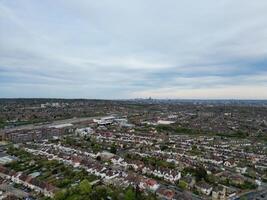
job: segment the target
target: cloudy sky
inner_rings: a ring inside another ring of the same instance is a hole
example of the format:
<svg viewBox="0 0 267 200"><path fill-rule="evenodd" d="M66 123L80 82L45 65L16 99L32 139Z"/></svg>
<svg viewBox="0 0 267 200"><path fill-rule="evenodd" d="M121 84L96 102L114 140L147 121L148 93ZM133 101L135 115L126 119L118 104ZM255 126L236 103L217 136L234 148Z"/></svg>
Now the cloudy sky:
<svg viewBox="0 0 267 200"><path fill-rule="evenodd" d="M267 99L267 0L261 0L162 0L15 0L0 0L0 97L52 97L75 98L109 98L107 99L148 97L159 98L250 99Z"/></svg>

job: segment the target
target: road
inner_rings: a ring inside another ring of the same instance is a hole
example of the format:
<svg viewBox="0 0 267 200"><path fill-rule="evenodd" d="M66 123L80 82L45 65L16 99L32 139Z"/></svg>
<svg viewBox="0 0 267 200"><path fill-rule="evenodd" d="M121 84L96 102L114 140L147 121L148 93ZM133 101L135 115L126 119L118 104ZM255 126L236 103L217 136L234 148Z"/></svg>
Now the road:
<svg viewBox="0 0 267 200"><path fill-rule="evenodd" d="M239 200L243 199L252 200L266 200L267 198L267 190L262 190L264 191L257 191L249 192L239 196L240 197L238 197L233 200Z"/></svg>

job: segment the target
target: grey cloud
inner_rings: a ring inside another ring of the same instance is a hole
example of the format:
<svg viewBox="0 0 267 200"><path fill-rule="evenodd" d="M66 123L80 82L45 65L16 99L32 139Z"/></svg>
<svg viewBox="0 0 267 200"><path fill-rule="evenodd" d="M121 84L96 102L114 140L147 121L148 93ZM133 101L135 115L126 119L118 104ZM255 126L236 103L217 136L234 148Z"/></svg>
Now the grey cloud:
<svg viewBox="0 0 267 200"><path fill-rule="evenodd" d="M239 80L244 78L250 84L255 86L255 81L262 87L263 81L254 80L257 74L267 71L266 62L260 62L267 57L267 16L266 12L267 2L263 0L254 1L244 0L232 1L228 0L216 1L211 0L197 1L165 1L161 0L157 1L116 1L92 1L78 0L42 1L30 0L25 3L21 1L1 1L0 6L0 27L1 31L0 36L0 84L5 86L0 88L2 95L15 95L15 85L23 84L29 88L35 88L34 83L40 87L47 94L64 96L64 91L73 92L73 97L90 93L98 97L107 97L111 96L128 97L140 91L151 90L166 87L172 88L179 87L188 88L216 86L228 84L236 85L245 82ZM61 92L50 93L53 87L56 92L62 88ZM33 97L39 95L32 92ZM114 89L114 95L109 91ZM7 90L7 86L14 89Z"/></svg>

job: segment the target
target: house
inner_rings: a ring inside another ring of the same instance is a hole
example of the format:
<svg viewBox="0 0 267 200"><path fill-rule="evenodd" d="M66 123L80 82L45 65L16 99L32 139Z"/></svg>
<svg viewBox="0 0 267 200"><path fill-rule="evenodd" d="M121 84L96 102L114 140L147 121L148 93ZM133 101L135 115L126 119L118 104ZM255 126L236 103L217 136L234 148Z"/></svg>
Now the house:
<svg viewBox="0 0 267 200"><path fill-rule="evenodd" d="M44 195L49 197L53 197L54 195L58 190L58 188L57 188L52 185L48 183L45 183L45 187L43 189Z"/></svg>
<svg viewBox="0 0 267 200"><path fill-rule="evenodd" d="M237 189L232 187L227 187L226 190L226 195L227 199L236 199L233 197L236 197L237 193Z"/></svg>
<svg viewBox="0 0 267 200"><path fill-rule="evenodd" d="M110 168L109 170L105 171L105 179L109 180L119 176L119 172L111 170Z"/></svg>
<svg viewBox="0 0 267 200"><path fill-rule="evenodd" d="M75 131L75 134L81 137L89 136L93 133L93 129L90 127L87 127L85 128L76 129Z"/></svg>
<svg viewBox="0 0 267 200"><path fill-rule="evenodd" d="M240 185L244 184L245 180L243 176L239 175L233 175L229 176L230 181L234 184L236 185Z"/></svg>
<svg viewBox="0 0 267 200"><path fill-rule="evenodd" d="M11 179L14 183L21 184L28 188L29 188L37 192L37 193L41 193L49 197L53 197L55 192L57 189L57 188L45 182L43 182L33 177L27 175L23 173L17 173L13 175Z"/></svg>
<svg viewBox="0 0 267 200"><path fill-rule="evenodd" d="M115 154L105 151L102 152L97 154L97 156L100 156L101 160L108 161L106 160L111 160L115 155Z"/></svg>
<svg viewBox="0 0 267 200"><path fill-rule="evenodd" d="M235 170L236 168L236 172L243 174L245 174L247 170L247 167L236 167Z"/></svg>
<svg viewBox="0 0 267 200"><path fill-rule="evenodd" d="M216 187L215 187L212 192L212 200L225 200L226 198L226 188L221 185Z"/></svg>
<svg viewBox="0 0 267 200"><path fill-rule="evenodd" d="M133 124L129 124L127 119L123 118L120 119L120 118L116 119L115 118L116 123L121 127L124 127L131 128L135 126Z"/></svg>
<svg viewBox="0 0 267 200"><path fill-rule="evenodd" d="M147 167L145 167L142 169L142 173L145 174L150 174L148 175L152 174L157 177L162 178L165 180L173 183L177 181L181 178L181 172L169 170L159 169L154 169L154 170Z"/></svg>
<svg viewBox="0 0 267 200"><path fill-rule="evenodd" d="M140 185L142 178L138 175L134 173L129 173L127 174L126 175L125 180L127 184L136 185Z"/></svg>
<svg viewBox="0 0 267 200"><path fill-rule="evenodd" d="M6 179L11 179L12 175L13 177L14 172L5 167L1 165L0 166L0 177Z"/></svg>
<svg viewBox="0 0 267 200"><path fill-rule="evenodd" d="M208 196L211 194L213 188L212 187L212 186L207 183L203 181L200 182L195 185L195 186L198 191Z"/></svg>
<svg viewBox="0 0 267 200"><path fill-rule="evenodd" d="M220 186L215 187L212 192L212 200L220 200L233 199L236 195L236 189L228 187L223 185L218 185Z"/></svg>
<svg viewBox="0 0 267 200"><path fill-rule="evenodd" d="M178 172L170 171L168 172L163 172L164 176L164 179L173 183L177 181L181 178L181 172Z"/></svg>
<svg viewBox="0 0 267 200"><path fill-rule="evenodd" d="M171 189L165 188L161 187L163 188L159 188L156 192L156 193L160 198L168 200L174 200L175 198L175 191Z"/></svg>
<svg viewBox="0 0 267 200"><path fill-rule="evenodd" d="M112 124L114 121L115 117L111 116L107 117L103 117L99 120L97 119L92 120L98 124L98 125L103 126Z"/></svg>
<svg viewBox="0 0 267 200"><path fill-rule="evenodd" d="M156 180L152 179L147 179L143 180L141 183L140 181L139 187L143 189L147 189L149 190L156 191L159 187L160 186L157 182Z"/></svg>
<svg viewBox="0 0 267 200"><path fill-rule="evenodd" d="M237 165L233 159L229 160L228 160L224 162L224 166L232 168L237 166Z"/></svg>

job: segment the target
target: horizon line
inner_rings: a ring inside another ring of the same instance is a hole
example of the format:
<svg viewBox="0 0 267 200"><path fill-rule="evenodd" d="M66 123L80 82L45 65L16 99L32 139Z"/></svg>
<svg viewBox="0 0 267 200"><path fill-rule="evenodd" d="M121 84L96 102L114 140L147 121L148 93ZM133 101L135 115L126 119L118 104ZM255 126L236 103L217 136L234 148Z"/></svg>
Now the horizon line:
<svg viewBox="0 0 267 200"><path fill-rule="evenodd" d="M209 101L207 100L214 101L267 101L267 99L251 99L233 98L193 98L151 98L153 97L141 98L138 97L134 98L119 98L115 99L103 98L78 98L80 97L74 98L55 97L0 97L0 100L17 99L50 99L69 100L111 100L115 101L126 100L183 100L188 100L195 101L193 100Z"/></svg>

